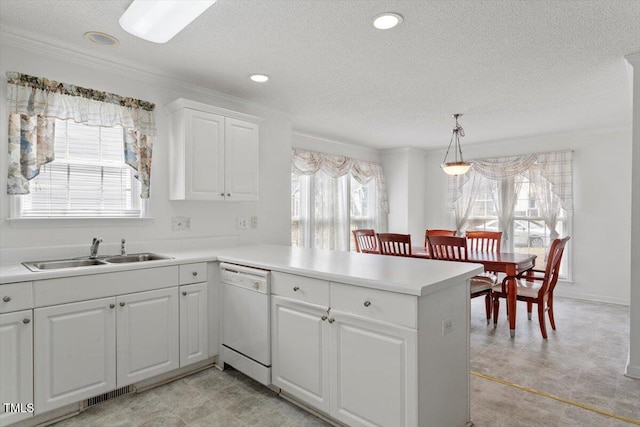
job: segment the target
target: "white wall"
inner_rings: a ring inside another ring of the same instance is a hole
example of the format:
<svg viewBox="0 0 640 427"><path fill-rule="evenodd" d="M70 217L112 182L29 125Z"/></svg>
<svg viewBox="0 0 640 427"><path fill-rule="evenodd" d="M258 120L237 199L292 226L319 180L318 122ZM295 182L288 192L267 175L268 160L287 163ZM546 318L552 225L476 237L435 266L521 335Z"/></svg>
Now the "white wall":
<svg viewBox="0 0 640 427"><path fill-rule="evenodd" d="M130 70L123 66L95 59L89 59L75 53L3 35L0 47L0 73L4 76L7 71L15 71L145 100L156 104L156 117L158 136L153 148L150 209L154 220L101 221L97 220L73 221L38 220L13 222L6 221L9 214L9 198L6 194L7 168L7 114L5 101L0 103L0 136L2 154L0 158L0 248L34 247L83 244L89 246L92 236L102 237L105 243L119 242L123 237L130 241L208 237L236 235L241 243L263 242L288 244L290 240L289 200L291 131L290 116L247 102L205 89ZM169 201L168 174L168 127L165 105L179 97L185 98L264 118L260 130L259 202L205 202ZM188 216L192 218L190 231L172 232L171 227L172 216ZM237 216L255 216L259 218L257 230L236 230ZM6 99L6 84L1 84L0 99Z"/></svg>
<svg viewBox="0 0 640 427"><path fill-rule="evenodd" d="M388 221L388 231L392 233L410 233L413 246L423 245L424 240L425 218L425 199L426 195L425 184L425 172L424 168L425 158L425 152L414 148L403 148L399 149L386 150L381 153L383 167L388 191L390 211Z"/></svg>
<svg viewBox="0 0 640 427"><path fill-rule="evenodd" d="M462 147L466 159L504 156L528 153L573 149L574 210L570 244L572 260L573 283L559 283L555 294L600 301L629 304L630 281L631 169L631 130L596 133L585 135L555 135L474 145L467 144ZM453 221L446 210L447 190L447 178L439 166L445 151L433 151L428 153L425 164L428 202L425 211L425 221L430 228L446 224L452 227Z"/></svg>

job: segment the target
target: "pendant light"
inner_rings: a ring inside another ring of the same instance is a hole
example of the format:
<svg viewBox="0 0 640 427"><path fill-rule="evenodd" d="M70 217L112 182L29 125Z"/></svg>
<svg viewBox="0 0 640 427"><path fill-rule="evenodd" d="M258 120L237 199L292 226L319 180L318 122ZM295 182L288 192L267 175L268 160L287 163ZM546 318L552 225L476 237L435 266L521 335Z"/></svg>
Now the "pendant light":
<svg viewBox="0 0 640 427"><path fill-rule="evenodd" d="M460 137L465 137L464 129L458 124L458 118L463 114L453 114L455 121L455 126L452 130L452 136L441 167L444 172L449 175L462 175L466 173L473 164L470 162L465 162L463 158L460 143ZM455 155L455 161L447 162L447 158L452 145L455 140L455 145L454 149Z"/></svg>

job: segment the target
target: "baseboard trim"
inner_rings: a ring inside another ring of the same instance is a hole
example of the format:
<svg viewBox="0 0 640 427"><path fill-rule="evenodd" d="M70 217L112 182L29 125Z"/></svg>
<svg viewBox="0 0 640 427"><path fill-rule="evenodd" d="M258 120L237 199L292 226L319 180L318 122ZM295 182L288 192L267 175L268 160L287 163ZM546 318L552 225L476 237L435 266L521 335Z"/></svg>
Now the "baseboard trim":
<svg viewBox="0 0 640 427"><path fill-rule="evenodd" d="M569 298L588 301L614 304L628 306L630 305L630 299L624 298L611 297L600 295L591 294L583 293L567 292L557 286L554 291L554 296L564 297Z"/></svg>
<svg viewBox="0 0 640 427"><path fill-rule="evenodd" d="M631 364L631 355L629 350L628 358L625 370L625 376L636 379L640 379L640 366L634 365Z"/></svg>

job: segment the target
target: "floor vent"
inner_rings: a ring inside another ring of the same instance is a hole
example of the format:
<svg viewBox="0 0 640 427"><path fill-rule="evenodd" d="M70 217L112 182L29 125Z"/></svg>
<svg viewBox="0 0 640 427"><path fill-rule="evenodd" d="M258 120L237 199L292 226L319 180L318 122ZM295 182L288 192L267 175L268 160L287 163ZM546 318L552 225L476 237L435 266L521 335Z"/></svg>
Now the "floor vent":
<svg viewBox="0 0 640 427"><path fill-rule="evenodd" d="M131 392L131 386L129 385L95 397L88 399L86 402L85 408L87 408L108 400L110 400L129 393Z"/></svg>

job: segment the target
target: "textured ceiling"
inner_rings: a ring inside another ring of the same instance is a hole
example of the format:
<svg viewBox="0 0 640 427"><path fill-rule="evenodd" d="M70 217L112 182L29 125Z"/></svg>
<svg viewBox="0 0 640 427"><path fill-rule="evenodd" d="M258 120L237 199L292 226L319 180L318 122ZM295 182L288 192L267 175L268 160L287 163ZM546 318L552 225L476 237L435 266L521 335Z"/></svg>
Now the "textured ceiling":
<svg viewBox="0 0 640 427"><path fill-rule="evenodd" d="M293 127L297 131L379 148L409 146L425 148L441 147L449 142L452 113L464 113L461 123L467 132L463 144L544 134L626 127L631 126L630 89L624 55L640 51L640 1L596 0L591 1L533 0L496 1L271 0L220 0L167 44L153 44L133 37L119 28L118 19L131 2L127 0L0 0L0 31L43 41L79 52L149 69L160 74L206 87L294 114ZM372 28L372 17L391 10L404 16L404 24L387 32ZM122 43L114 48L95 48L82 38L90 29L115 35ZM265 86L250 82L246 76L255 72L270 74L271 79Z"/></svg>

